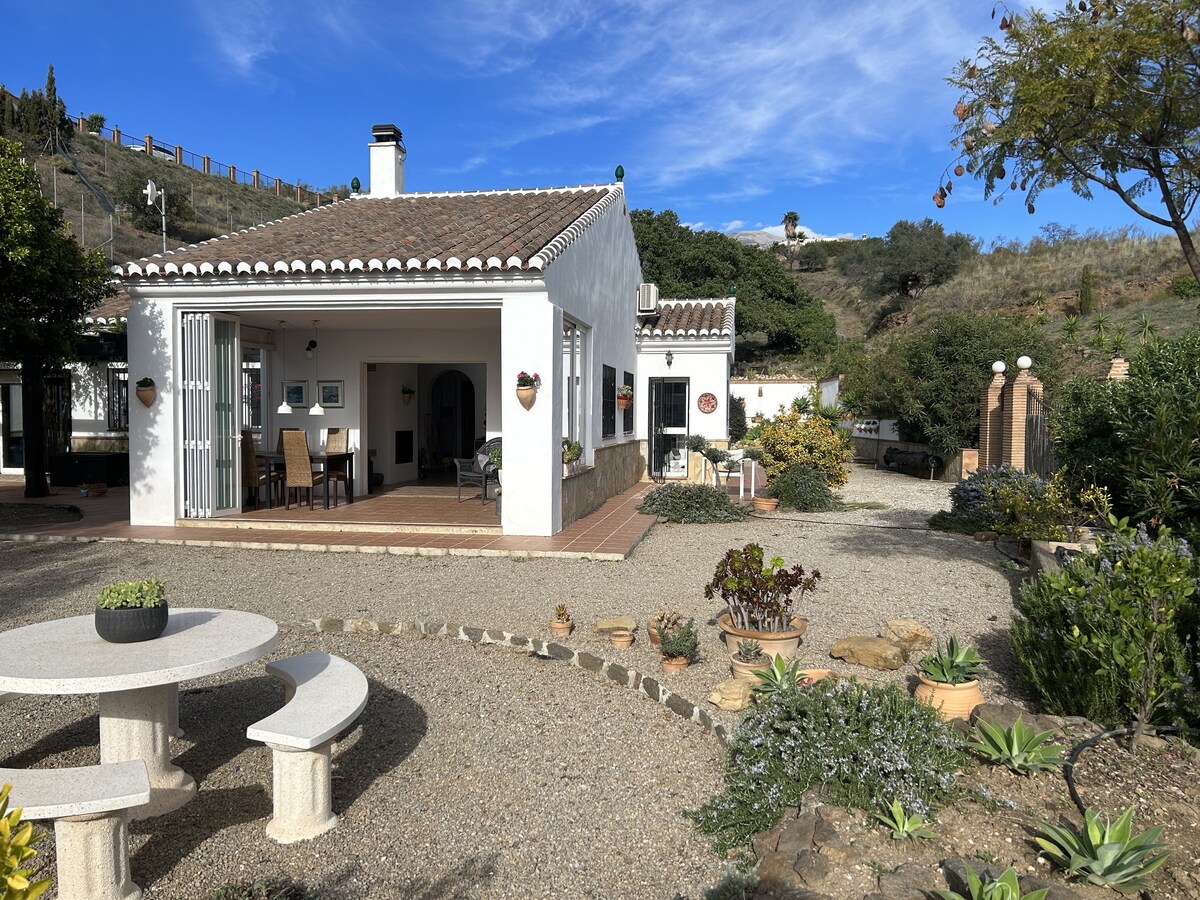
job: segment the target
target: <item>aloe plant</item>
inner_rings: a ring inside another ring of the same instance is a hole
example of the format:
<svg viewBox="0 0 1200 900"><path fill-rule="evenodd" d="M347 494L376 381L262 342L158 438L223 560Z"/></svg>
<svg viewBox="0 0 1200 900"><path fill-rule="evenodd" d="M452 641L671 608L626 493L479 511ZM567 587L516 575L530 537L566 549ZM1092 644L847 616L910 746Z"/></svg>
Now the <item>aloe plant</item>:
<svg viewBox="0 0 1200 900"><path fill-rule="evenodd" d="M983 720L976 722L968 747L992 763L1007 766L1014 772L1026 774L1061 766L1063 762L1061 748L1047 742L1054 732L1048 730L1039 732L1023 723L1019 716L1012 727L1007 729Z"/></svg>
<svg viewBox="0 0 1200 900"><path fill-rule="evenodd" d="M935 652L928 655L922 660L921 669L926 679L936 682L955 685L962 684L975 679L986 662L976 653L975 648L970 646L960 647L955 636L951 636L944 648L940 642Z"/></svg>
<svg viewBox="0 0 1200 900"><path fill-rule="evenodd" d="M1102 823L1099 815L1091 809L1085 810L1083 830L1077 832L1071 828L1040 823L1044 834L1036 837L1037 843L1049 859L1072 875L1081 876L1089 883L1113 888L1122 893L1135 893L1149 888L1149 874L1163 864L1172 851L1159 841L1163 827L1155 826L1135 837L1132 825L1133 808L1129 807L1112 823L1106 817Z"/></svg>
<svg viewBox="0 0 1200 900"><path fill-rule="evenodd" d="M882 812L873 813L875 819L892 830L892 836L894 840L913 839L932 839L937 838L937 834L926 826L924 818L917 814L907 815L900 801L894 798L889 807Z"/></svg>
<svg viewBox="0 0 1200 900"><path fill-rule="evenodd" d="M1044 900L1048 893L1048 889L1039 889L1022 895L1015 868L1010 867L999 878L982 881L968 865L966 869L969 896L965 897L957 892L945 890L936 891L943 900Z"/></svg>

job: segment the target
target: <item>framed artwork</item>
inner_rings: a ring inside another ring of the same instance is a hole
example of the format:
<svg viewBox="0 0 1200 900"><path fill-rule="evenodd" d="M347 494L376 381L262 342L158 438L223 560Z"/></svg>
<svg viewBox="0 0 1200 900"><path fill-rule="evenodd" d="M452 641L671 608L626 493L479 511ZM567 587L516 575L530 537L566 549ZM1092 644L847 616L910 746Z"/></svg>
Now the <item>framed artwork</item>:
<svg viewBox="0 0 1200 900"><path fill-rule="evenodd" d="M321 406L327 408L344 408L344 381L318 381L318 399Z"/></svg>
<svg viewBox="0 0 1200 900"><path fill-rule="evenodd" d="M309 406L307 398L307 381L282 381L284 399L288 406L295 408L305 408Z"/></svg>

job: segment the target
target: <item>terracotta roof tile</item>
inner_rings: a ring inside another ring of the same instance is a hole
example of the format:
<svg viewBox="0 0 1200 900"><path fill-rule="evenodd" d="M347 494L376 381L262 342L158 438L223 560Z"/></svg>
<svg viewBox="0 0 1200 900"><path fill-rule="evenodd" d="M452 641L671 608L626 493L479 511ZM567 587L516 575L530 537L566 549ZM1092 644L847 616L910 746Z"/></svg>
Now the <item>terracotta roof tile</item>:
<svg viewBox="0 0 1200 900"><path fill-rule="evenodd" d="M99 322L103 324L111 322L127 317L131 304L130 296L119 286L117 294L104 300L85 317L85 322L92 323Z"/></svg>
<svg viewBox="0 0 1200 900"><path fill-rule="evenodd" d="M696 300L660 300L658 316L643 321L638 330L638 338L643 339L693 337L706 338L727 337L733 335L735 301L731 299L700 299Z"/></svg>
<svg viewBox="0 0 1200 900"><path fill-rule="evenodd" d="M541 270L613 202L624 202L621 185L539 190L441 194L410 194L390 199L355 198L116 268L124 276L272 274L286 266L288 272L391 271L464 269Z"/></svg>

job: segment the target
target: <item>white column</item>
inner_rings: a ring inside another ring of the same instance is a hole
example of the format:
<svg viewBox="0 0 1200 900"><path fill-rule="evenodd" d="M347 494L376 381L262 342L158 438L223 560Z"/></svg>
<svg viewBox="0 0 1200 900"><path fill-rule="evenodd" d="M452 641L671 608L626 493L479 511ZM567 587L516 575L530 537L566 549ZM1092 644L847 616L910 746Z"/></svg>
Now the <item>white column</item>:
<svg viewBox="0 0 1200 900"><path fill-rule="evenodd" d="M561 530L562 358L562 312L543 294L527 294L504 299L501 320L501 363L499 377L503 415L503 487L502 526L504 535L549 536ZM520 371L540 375L542 383L533 407L524 410L516 397L516 377Z"/></svg>
<svg viewBox="0 0 1200 900"><path fill-rule="evenodd" d="M113 813L65 818L55 821L55 838L57 858L58 900L140 900L143 891L130 879L127 820L125 810Z"/></svg>
<svg viewBox="0 0 1200 900"><path fill-rule="evenodd" d="M333 828L337 823L337 817L331 812L331 760L333 740L308 750L267 743L272 750L273 780L272 790L273 817L266 827L266 834L278 843L288 844L312 838Z"/></svg>
<svg viewBox="0 0 1200 900"><path fill-rule="evenodd" d="M128 316L129 378L130 519L132 525L174 526L176 520L177 472L176 432L177 426L175 353L177 337L174 310L169 302L151 302L142 300L133 304ZM158 394L149 409L134 397L135 385L144 376L154 380Z"/></svg>
<svg viewBox="0 0 1200 900"><path fill-rule="evenodd" d="M151 803L130 810L130 819L141 819L159 815L178 809L195 796L196 784L192 778L171 762L169 742L174 725L171 718L172 694L177 696L178 685L173 683L125 691L100 693L99 700L101 763L110 763L141 759L145 762L151 789Z"/></svg>

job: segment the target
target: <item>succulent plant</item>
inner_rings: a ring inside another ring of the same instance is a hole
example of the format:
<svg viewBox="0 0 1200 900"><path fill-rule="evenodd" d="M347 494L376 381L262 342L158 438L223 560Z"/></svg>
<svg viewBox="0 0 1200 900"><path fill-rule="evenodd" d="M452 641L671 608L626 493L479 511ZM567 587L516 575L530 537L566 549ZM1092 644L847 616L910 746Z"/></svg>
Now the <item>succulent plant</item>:
<svg viewBox="0 0 1200 900"><path fill-rule="evenodd" d="M739 661L748 663L753 662L765 656L760 643L752 639L742 639L739 643L738 649L735 655Z"/></svg>
<svg viewBox="0 0 1200 900"><path fill-rule="evenodd" d="M1046 857L1072 875L1082 876L1088 883L1112 887L1122 893L1133 893L1150 888L1148 875L1164 863L1170 854L1167 845L1158 842L1163 830L1161 826L1155 826L1135 837L1132 828L1133 807L1129 807L1112 824L1106 818L1102 823L1098 814L1089 808L1084 812L1084 828L1078 832L1070 828L1042 823L1043 834L1035 838Z"/></svg>
<svg viewBox="0 0 1200 900"><path fill-rule="evenodd" d="M1061 766L1063 762L1061 747L1046 742L1053 735L1052 731L1038 732L1024 724L1019 716L1012 727L1007 729L983 720L977 721L968 746L989 762L1008 766L1011 770L1020 774L1027 774Z"/></svg>
<svg viewBox="0 0 1200 900"><path fill-rule="evenodd" d="M138 581L126 581L108 584L99 592L96 607L107 609L136 608L153 608L161 606L165 601L165 585L161 580L152 578Z"/></svg>
<svg viewBox="0 0 1200 900"><path fill-rule="evenodd" d="M925 678L934 682L954 685L963 684L975 679L986 662L976 652L975 648L970 646L960 647L955 636L951 636L944 648L940 642L935 652L928 655L922 660L921 671Z"/></svg>
<svg viewBox="0 0 1200 900"><path fill-rule="evenodd" d="M556 605L554 612L554 621L562 623L566 623L571 621L571 615L569 610L565 604L560 603Z"/></svg>

